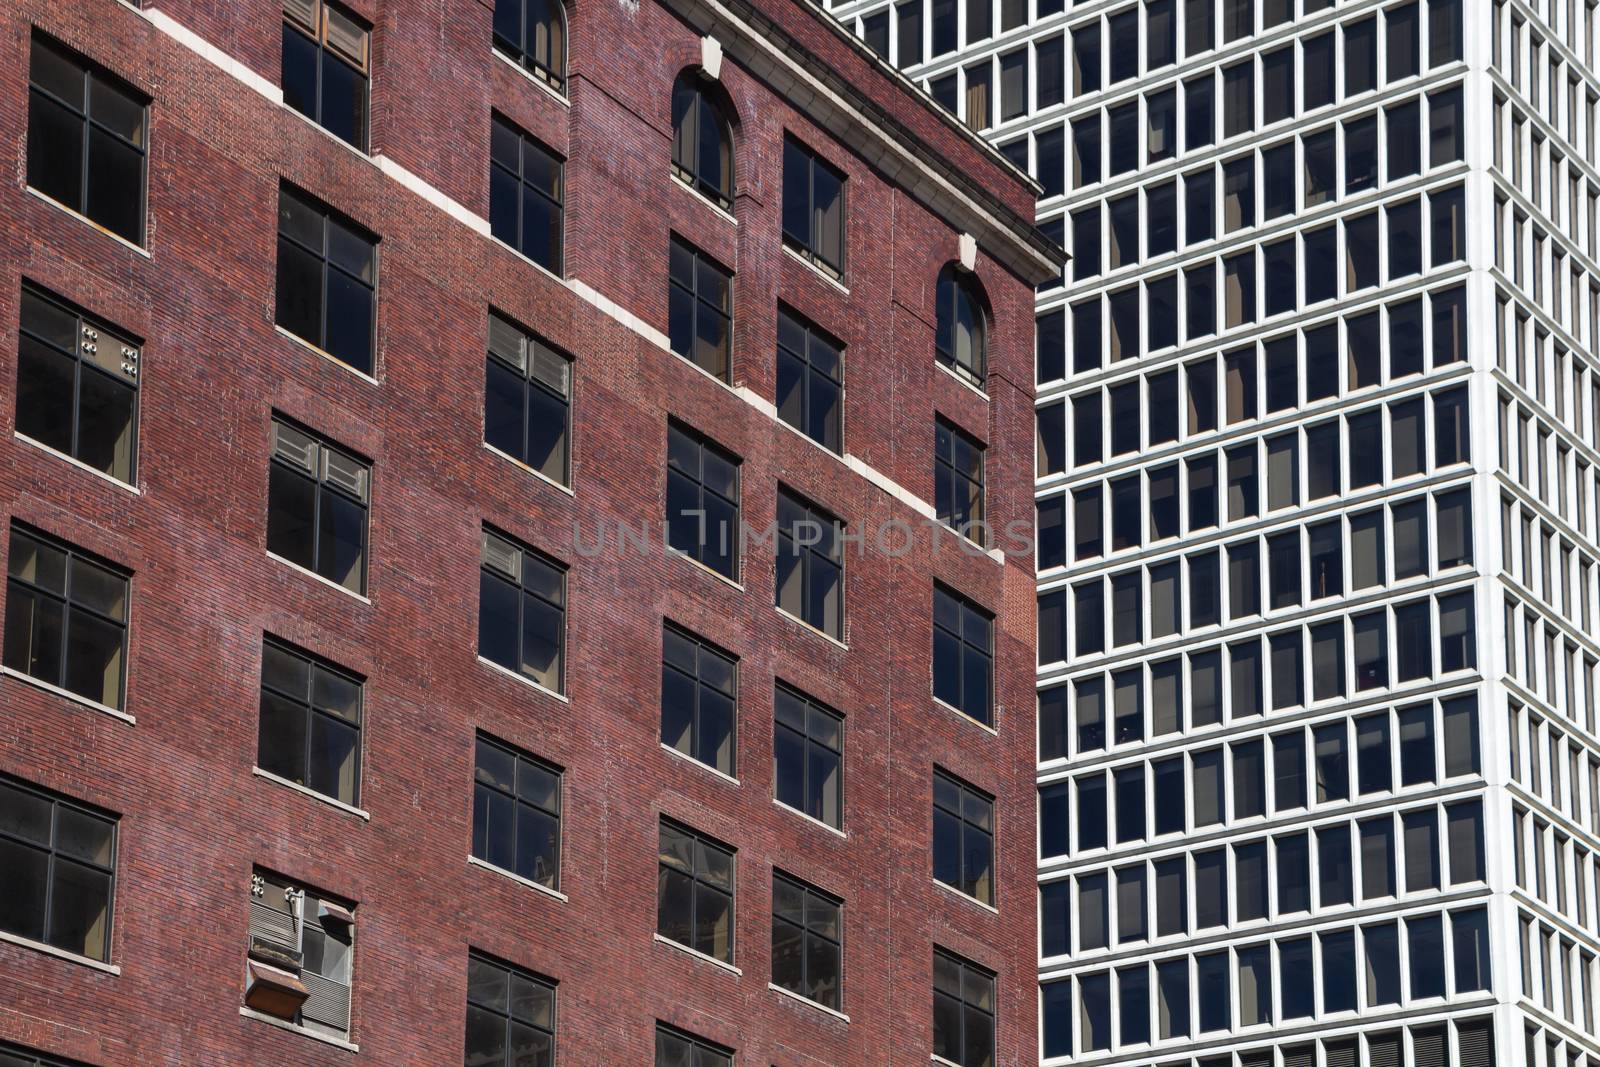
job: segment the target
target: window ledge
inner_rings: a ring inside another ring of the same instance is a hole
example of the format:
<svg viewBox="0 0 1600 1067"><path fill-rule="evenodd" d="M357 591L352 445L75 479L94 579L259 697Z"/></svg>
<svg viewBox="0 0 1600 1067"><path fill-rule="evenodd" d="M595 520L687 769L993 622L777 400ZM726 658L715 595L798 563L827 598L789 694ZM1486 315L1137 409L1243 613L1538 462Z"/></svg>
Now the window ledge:
<svg viewBox="0 0 1600 1067"><path fill-rule="evenodd" d="M28 185L24 190L29 194L93 228L96 231L110 238L129 250L146 259L153 259L153 255L149 250L106 228L75 209Z"/></svg>
<svg viewBox="0 0 1600 1067"><path fill-rule="evenodd" d="M959 708L946 702L937 696L933 696L932 700L935 705L952 713L983 730L992 736L998 736L998 730L994 727L984 723Z"/></svg>
<svg viewBox="0 0 1600 1067"><path fill-rule="evenodd" d="M932 878L933 884L943 891L997 916L999 912L996 906L985 903L955 887L949 885L936 878Z"/></svg>
<svg viewBox="0 0 1600 1067"><path fill-rule="evenodd" d="M742 583L719 572L696 559L691 555L670 545L665 545L666 553L670 556L681 558L705 574L741 592L747 591Z"/></svg>
<svg viewBox="0 0 1600 1067"><path fill-rule="evenodd" d="M253 775L293 790L332 807L346 814L357 816L364 820L370 820L370 814L365 810L343 802L257 766L251 768Z"/></svg>
<svg viewBox="0 0 1600 1067"><path fill-rule="evenodd" d="M142 491L136 486L97 469L61 451L14 430L14 438L20 442L45 453L54 458L62 460L79 469L136 496L142 495Z"/></svg>
<svg viewBox="0 0 1600 1067"><path fill-rule="evenodd" d="M130 725L136 724L133 715L70 691L62 687L49 683L8 666L0 666L0 675L12 677L24 683L125 722Z"/></svg>
<svg viewBox="0 0 1600 1067"><path fill-rule="evenodd" d="M843 295L850 296L850 289L841 281L833 277L804 255L785 242L782 246L785 253L790 257L803 265L817 277Z"/></svg>
<svg viewBox="0 0 1600 1067"><path fill-rule="evenodd" d="M965 388L981 397L986 401L990 399L989 394L981 387L965 376L949 367L935 357L934 362L935 367L953 379Z"/></svg>
<svg viewBox="0 0 1600 1067"><path fill-rule="evenodd" d="M528 464L486 442L482 442L483 448L490 453L512 464L546 484L570 496L575 497L575 491L572 487L557 481Z"/></svg>
<svg viewBox="0 0 1600 1067"><path fill-rule="evenodd" d="M695 199L722 219L733 225L738 226L738 219L728 210L716 203L696 189L675 172L669 174L671 182L692 195Z"/></svg>
<svg viewBox="0 0 1600 1067"><path fill-rule="evenodd" d="M707 764L693 757L683 753L664 742L659 742L661 748L670 755L703 771L707 772L728 783L737 786L742 784L740 779Z"/></svg>
<svg viewBox="0 0 1600 1067"><path fill-rule="evenodd" d="M807 631L835 645L842 650L848 651L850 646L846 643L787 611L780 606L774 604L774 610L782 617L802 627Z"/></svg>
<svg viewBox="0 0 1600 1067"><path fill-rule="evenodd" d="M298 573L308 577L325 586L341 593L346 596L369 606L373 603L371 599L365 595L354 592L343 586L303 566L267 550L266 556Z"/></svg>
<svg viewBox="0 0 1600 1067"><path fill-rule="evenodd" d="M491 46L491 52L500 61L565 107L570 108L571 103L569 98L528 71L512 59Z"/></svg>
<svg viewBox="0 0 1600 1067"><path fill-rule="evenodd" d="M339 368L374 386L381 386L381 381L372 375L358 369L323 349L288 330L275 322L274 331L282 337L330 362Z"/></svg>
<svg viewBox="0 0 1600 1067"><path fill-rule="evenodd" d="M562 902L568 902L569 898L566 894L474 856L469 855L467 862L471 866L480 868L511 880L545 895Z"/></svg>
<svg viewBox="0 0 1600 1067"><path fill-rule="evenodd" d="M792 813L820 828L843 839L848 839L848 834L844 830L835 827L803 811L773 797L772 803L779 808Z"/></svg>
<svg viewBox="0 0 1600 1067"><path fill-rule="evenodd" d="M109 964L38 941L0 930L0 942L14 945L31 950L65 961L93 969L110 975L121 976L120 966Z"/></svg>
<svg viewBox="0 0 1600 1067"><path fill-rule="evenodd" d="M742 977L743 971L736 966L664 936L656 932L653 936L654 941L713 965L734 975Z"/></svg>
<svg viewBox="0 0 1600 1067"><path fill-rule="evenodd" d="M359 1052L359 1046L351 1042L329 1035L262 1013L241 1005L239 1009L240 1016L263 1022L278 1028L316 1040L353 1053Z"/></svg>
<svg viewBox="0 0 1600 1067"><path fill-rule="evenodd" d="M552 271L547 267L533 259L515 247L500 238L493 235L492 231L487 231L487 235L494 244L508 252L551 280L564 286L568 284L565 277ZM565 260L565 245L563 245L563 260Z"/></svg>
<svg viewBox="0 0 1600 1067"><path fill-rule="evenodd" d="M501 665L487 659L480 654L475 657L479 663L509 678L527 686L545 695L565 703L571 702L569 697L517 672L509 670Z"/></svg>
<svg viewBox="0 0 1600 1067"><path fill-rule="evenodd" d="M768 988L773 991L843 1022L848 1024L851 1020L848 1015L774 983L768 982Z"/></svg>

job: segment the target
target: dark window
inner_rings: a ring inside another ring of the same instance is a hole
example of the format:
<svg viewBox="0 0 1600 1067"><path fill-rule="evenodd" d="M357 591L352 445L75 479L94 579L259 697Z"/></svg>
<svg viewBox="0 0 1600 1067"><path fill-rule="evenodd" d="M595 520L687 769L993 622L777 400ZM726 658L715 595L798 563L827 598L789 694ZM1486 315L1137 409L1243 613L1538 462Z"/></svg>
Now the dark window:
<svg viewBox="0 0 1600 1067"><path fill-rule="evenodd" d="M87 1067L80 1061L70 1061L45 1054L38 1053L18 1045L0 1041L0 1063L7 1067Z"/></svg>
<svg viewBox="0 0 1600 1067"><path fill-rule="evenodd" d="M469 956L467 994L465 1062L473 1067L552 1067L555 1061L556 982L473 952Z"/></svg>
<svg viewBox="0 0 1600 1067"><path fill-rule="evenodd" d="M569 482L570 445L571 359L500 315L489 312L485 397L485 442L563 486Z"/></svg>
<svg viewBox="0 0 1600 1067"><path fill-rule="evenodd" d="M842 826L843 785L842 748L843 719L838 713L794 689L778 683L775 688L774 788L777 800L835 828Z"/></svg>
<svg viewBox="0 0 1600 1067"><path fill-rule="evenodd" d="M910 0L899 4L896 8L898 63L900 67L905 68L921 62L922 56L922 33L923 17L922 12L923 0Z"/></svg>
<svg viewBox="0 0 1600 1067"><path fill-rule="evenodd" d="M566 68L566 29L564 8L559 0L495 0L493 46L558 91L564 88Z"/></svg>
<svg viewBox="0 0 1600 1067"><path fill-rule="evenodd" d="M672 97L674 174L697 191L725 209L731 209L735 187L731 132L721 106L713 97L713 85L699 71L684 71L675 81Z"/></svg>
<svg viewBox="0 0 1600 1067"><path fill-rule="evenodd" d="M144 245L147 100L115 76L36 34L31 41L27 153L27 185L135 244Z"/></svg>
<svg viewBox="0 0 1600 1067"><path fill-rule="evenodd" d="M776 569L776 603L782 610L834 638L842 641L843 631L843 522L780 488L777 501L778 555Z"/></svg>
<svg viewBox="0 0 1600 1067"><path fill-rule="evenodd" d="M559 276L563 271L563 162L555 154L499 115L493 115L491 135L490 216L492 236L515 249L534 262Z"/></svg>
<svg viewBox="0 0 1600 1067"><path fill-rule="evenodd" d="M480 734L476 742L472 855L478 859L550 889L559 890L561 769Z"/></svg>
<svg viewBox="0 0 1600 1067"><path fill-rule="evenodd" d="M935 486L936 512L939 519L979 543L987 543L984 522L984 446L944 419L939 417L936 421L935 448Z"/></svg>
<svg viewBox="0 0 1600 1067"><path fill-rule="evenodd" d="M982 309L967 280L957 274L955 265L947 265L939 276L936 295L936 357L940 363L955 370L981 385L985 377L985 335Z"/></svg>
<svg viewBox="0 0 1600 1067"><path fill-rule="evenodd" d="M12 779L0 777L0 869L7 873L0 885L0 930L104 963L109 958L117 826L116 818ZM10 1059L1 1051L0 1060Z"/></svg>
<svg viewBox="0 0 1600 1067"><path fill-rule="evenodd" d="M355 15L325 0L285 0L282 49L282 86L284 103L346 142L364 151L367 146L370 27Z"/></svg>
<svg viewBox="0 0 1600 1067"><path fill-rule="evenodd" d="M661 743L732 777L735 772L735 726L737 669L735 657L670 624L663 631Z"/></svg>
<svg viewBox="0 0 1600 1067"><path fill-rule="evenodd" d="M363 684L360 678L291 647L269 639L263 644L258 759L262 769L351 806L359 804L360 739L362 724Z"/></svg>
<svg viewBox="0 0 1600 1067"><path fill-rule="evenodd" d="M842 995L842 902L832 895L775 870L773 876L772 951L772 980L774 984L834 1010L840 1010Z"/></svg>
<svg viewBox="0 0 1600 1067"><path fill-rule="evenodd" d="M679 425L668 423L667 458L666 517L669 546L730 579L737 579L739 538L739 460L703 437Z"/></svg>
<svg viewBox="0 0 1600 1067"><path fill-rule="evenodd" d="M935 946L933 964L933 1054L961 1067L991 1067L995 1055L995 975L991 971Z"/></svg>
<svg viewBox="0 0 1600 1067"><path fill-rule="evenodd" d="M654 1064L658 1067L732 1067L733 1051L658 1022L656 1030L656 1052Z"/></svg>
<svg viewBox="0 0 1600 1067"><path fill-rule="evenodd" d="M371 470L370 465L319 437L275 418L272 425L272 457L269 466L267 551L357 594L366 593L366 559Z"/></svg>
<svg viewBox="0 0 1600 1067"><path fill-rule="evenodd" d="M84 463L94 469L130 484L134 481L139 344L25 284L21 297L16 406L16 432Z"/></svg>
<svg viewBox="0 0 1600 1067"><path fill-rule="evenodd" d="M936 880L986 904L994 904L994 798L936 768L933 777L933 875Z"/></svg>
<svg viewBox="0 0 1600 1067"><path fill-rule="evenodd" d="M345 1038L350 1030L350 994L355 917L353 906L259 869L252 871L249 906L246 1006L317 1032Z"/></svg>
<svg viewBox="0 0 1600 1067"><path fill-rule="evenodd" d="M683 826L662 820L659 834L658 933L665 938L730 964L733 958L734 850Z"/></svg>
<svg viewBox="0 0 1600 1067"><path fill-rule="evenodd" d="M933 622L933 691L936 698L987 725L992 725L992 640L993 616L969 600L935 584Z"/></svg>
<svg viewBox="0 0 1600 1067"><path fill-rule="evenodd" d="M669 331L671 350L721 380L728 381L731 343L731 273L688 244L674 237L670 245Z"/></svg>
<svg viewBox="0 0 1600 1067"><path fill-rule="evenodd" d="M778 309L776 407L782 420L834 452L842 451L842 345L781 305Z"/></svg>
<svg viewBox="0 0 1600 1067"><path fill-rule="evenodd" d="M555 692L563 691L563 679L566 568L505 536L485 528L482 533L480 580L479 656Z"/></svg>
<svg viewBox="0 0 1600 1067"><path fill-rule="evenodd" d="M844 176L793 139L786 138L784 144L782 230L786 244L834 277L843 277L845 251Z"/></svg>
<svg viewBox="0 0 1600 1067"><path fill-rule="evenodd" d="M887 62L890 58L889 10L885 9L863 19L862 26L862 39L878 56Z"/></svg>
<svg viewBox="0 0 1600 1067"><path fill-rule="evenodd" d="M374 367L377 271L377 241L370 234L300 193L281 186L278 216L278 258L276 272L276 325L364 374L372 375Z"/></svg>
<svg viewBox="0 0 1600 1067"><path fill-rule="evenodd" d="M67 545L13 526L9 556L4 654L5 667L112 708L122 708L127 641L128 575Z"/></svg>

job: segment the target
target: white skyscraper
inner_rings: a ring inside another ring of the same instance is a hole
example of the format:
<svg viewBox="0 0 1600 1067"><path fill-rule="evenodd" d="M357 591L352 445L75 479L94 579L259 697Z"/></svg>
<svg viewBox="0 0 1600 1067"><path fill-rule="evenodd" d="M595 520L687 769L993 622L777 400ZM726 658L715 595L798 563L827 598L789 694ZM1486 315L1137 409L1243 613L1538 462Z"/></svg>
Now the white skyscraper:
<svg viewBox="0 0 1600 1067"><path fill-rule="evenodd" d="M1038 300L1039 762L1041 1056L1044 1063L1179 1067L1592 1067L1600 1062L1595 991L1600 935L1600 735L1596 723L1596 578L1600 556L1600 271L1595 0L1352 0L992 0L862 0L833 7L868 42L1040 181L1039 222L1074 254L1063 283L1041 287Z"/></svg>

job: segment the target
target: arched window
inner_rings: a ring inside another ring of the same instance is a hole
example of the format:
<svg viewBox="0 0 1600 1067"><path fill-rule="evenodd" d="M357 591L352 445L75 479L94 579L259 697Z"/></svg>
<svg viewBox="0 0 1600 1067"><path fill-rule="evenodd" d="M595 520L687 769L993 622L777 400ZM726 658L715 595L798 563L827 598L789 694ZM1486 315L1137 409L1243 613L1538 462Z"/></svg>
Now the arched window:
<svg viewBox="0 0 1600 1067"><path fill-rule="evenodd" d="M723 108L713 95L714 85L697 71L685 70L678 78L673 87L672 110L674 136L673 153L673 172L687 184L724 208L731 208L734 188L734 176L731 132Z"/></svg>
<svg viewBox="0 0 1600 1067"><path fill-rule="evenodd" d="M566 73L566 30L564 6L560 0L496 0L493 24L495 47L531 73L558 91L564 92Z"/></svg>
<svg viewBox="0 0 1600 1067"><path fill-rule="evenodd" d="M936 298L937 307L936 356L941 363L979 384L984 381L986 366L983 312L972 283L951 264L945 267L938 279Z"/></svg>

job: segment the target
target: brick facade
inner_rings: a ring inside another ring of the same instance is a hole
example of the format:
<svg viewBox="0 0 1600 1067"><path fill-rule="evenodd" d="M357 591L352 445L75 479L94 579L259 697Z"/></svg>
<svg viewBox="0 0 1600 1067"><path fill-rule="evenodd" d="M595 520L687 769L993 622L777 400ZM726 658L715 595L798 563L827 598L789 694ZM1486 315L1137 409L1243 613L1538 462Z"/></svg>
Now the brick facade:
<svg viewBox="0 0 1600 1067"><path fill-rule="evenodd" d="M11 1L0 24L0 129L14 161L0 231L0 510L133 572L125 723L9 675L0 678L0 771L120 815L110 973L0 941L0 1039L96 1064L450 1064L461 1056L469 946L557 979L559 1064L648 1064L657 1019L737 1049L738 1065L928 1063L931 950L938 943L998 972L998 1065L1035 1059L1034 606L1031 557L971 555L923 536L908 555L848 553L842 646L776 611L771 545L746 552L737 589L681 557L577 551L572 527L662 521L667 418L692 426L740 458L743 519L766 528L780 482L868 532L889 520L922 521L882 480L931 502L935 412L987 444L990 521L1032 520L1032 278L1007 267L980 241L976 273L990 307L987 397L935 365L933 287L961 232L731 59L720 76L736 108L736 224L671 178L670 88L677 71L700 62L699 32L657 1L572 4L568 102L557 98L491 52L489 4L353 3L374 28L371 158L351 150L239 77L279 80L279 7L174 0L142 13L114 0ZM150 95L147 256L25 190L29 27L78 49ZM24 278L143 339L137 494L14 436L18 291ZM356 902L352 1053L240 1015L249 875L256 863ZM376 381L327 360L273 327L276 211L280 179L318 196L380 236ZM263 634L284 638L367 677L360 818L253 773ZM355 599L265 554L266 475L273 413L302 423L373 462L368 598ZM566 700L527 686L476 659L479 531L487 522L568 564ZM483 447L486 311L492 305L575 357L570 494ZM488 732L563 767L562 901L469 863L474 731ZM654 940L657 821L663 813L737 847L736 974ZM736 783L680 758L658 744L662 619L671 619L740 656ZM490 110L500 112L566 157L566 283L462 221L487 217ZM1033 190L898 84L807 5L771 0L766 14L1009 210L1031 219ZM843 1021L769 989L771 871L777 866L845 900ZM845 837L773 804L773 678L793 683L845 714ZM783 300L845 342L845 463L772 418L776 300ZM676 232L734 269L733 382L729 389L665 349L668 233ZM782 133L789 130L847 173L848 253L843 288L780 248ZM930 695L930 611L934 578L995 612L995 733L935 704ZM997 912L937 886L930 876L930 777L935 763L996 795Z"/></svg>

